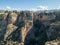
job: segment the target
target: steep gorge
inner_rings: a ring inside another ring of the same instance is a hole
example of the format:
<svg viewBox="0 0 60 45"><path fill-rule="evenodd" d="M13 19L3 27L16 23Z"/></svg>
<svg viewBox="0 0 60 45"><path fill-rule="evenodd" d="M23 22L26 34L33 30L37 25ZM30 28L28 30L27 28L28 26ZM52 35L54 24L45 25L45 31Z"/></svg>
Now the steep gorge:
<svg viewBox="0 0 60 45"><path fill-rule="evenodd" d="M0 43L1 41L5 41L5 40L9 42L9 41L13 41L13 42L19 42L19 43L23 43L24 45L45 45L45 43L46 41L49 41L54 39L60 39L60 29L59 29L60 26L57 25L55 24L56 21L55 20L56 20L56 15L53 14L53 13L37 13L37 12L33 12L33 11L21 11L20 12L15 10L15 11L4 11L4 13L0 13L0 31L1 33L0 33ZM52 25L54 23L54 25ZM56 31L57 31L57 34ZM8 45L7 43L6 44ZM54 28L52 29L52 28ZM52 34L54 34L52 35ZM59 22L59 21L58 21ZM56 30L55 29L56 29ZM57 30L58 30L58 31ZM55 35L56 35L56 36ZM5 44L4 45L5 45ZM19 44L20 45L20 44Z"/></svg>

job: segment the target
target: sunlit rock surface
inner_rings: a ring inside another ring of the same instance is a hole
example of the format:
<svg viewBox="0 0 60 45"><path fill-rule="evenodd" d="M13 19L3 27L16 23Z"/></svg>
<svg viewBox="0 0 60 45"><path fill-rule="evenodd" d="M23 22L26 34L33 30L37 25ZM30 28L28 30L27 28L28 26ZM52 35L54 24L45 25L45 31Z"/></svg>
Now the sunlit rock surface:
<svg viewBox="0 0 60 45"><path fill-rule="evenodd" d="M57 40L48 41L44 44L46 45L60 45L60 40L55 39Z"/></svg>
<svg viewBox="0 0 60 45"><path fill-rule="evenodd" d="M17 29L17 27L16 26L12 24L8 24L7 26L6 33L4 37L5 40L11 33Z"/></svg>

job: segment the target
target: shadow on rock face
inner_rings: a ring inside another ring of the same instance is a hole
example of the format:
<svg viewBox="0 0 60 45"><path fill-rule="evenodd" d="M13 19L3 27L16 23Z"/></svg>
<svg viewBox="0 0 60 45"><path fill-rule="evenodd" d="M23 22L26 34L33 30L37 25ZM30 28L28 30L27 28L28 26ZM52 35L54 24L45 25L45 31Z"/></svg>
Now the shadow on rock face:
<svg viewBox="0 0 60 45"><path fill-rule="evenodd" d="M47 37L45 28L43 24L38 20L36 20L33 24L33 26L27 34L25 38L24 45L45 45L45 41L46 42L48 38Z"/></svg>

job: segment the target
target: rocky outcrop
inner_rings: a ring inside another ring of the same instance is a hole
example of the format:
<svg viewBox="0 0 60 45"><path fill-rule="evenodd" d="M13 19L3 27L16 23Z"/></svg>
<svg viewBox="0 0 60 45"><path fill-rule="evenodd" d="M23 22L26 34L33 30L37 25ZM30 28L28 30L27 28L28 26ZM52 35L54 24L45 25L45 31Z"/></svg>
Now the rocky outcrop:
<svg viewBox="0 0 60 45"><path fill-rule="evenodd" d="M6 40L6 39L11 33L17 29L17 26L16 26L12 24L8 24L7 26L6 33L4 36L4 40Z"/></svg>
<svg viewBox="0 0 60 45"><path fill-rule="evenodd" d="M21 11L19 12L15 10L16 11L6 11L2 13L0 13L0 40L5 40L10 41L8 40L12 41L11 40L15 42L16 41L21 43L25 43L25 45L44 45L47 40L52 40L58 38L56 39L60 39L60 30L59 26L60 28L59 24L57 25L52 23L54 23L55 22L56 16L57 15L45 13L43 14L44 13L39 13L31 11Z"/></svg>
<svg viewBox="0 0 60 45"><path fill-rule="evenodd" d="M55 38L60 39L60 21L59 23L55 22L57 23L53 23L49 26L51 27L47 30L47 35L50 40L57 39Z"/></svg>
<svg viewBox="0 0 60 45"><path fill-rule="evenodd" d="M55 39L57 40L48 41L44 44L46 45L60 45L60 40Z"/></svg>
<svg viewBox="0 0 60 45"><path fill-rule="evenodd" d="M8 40L19 41L24 42L25 37L27 33L27 31L28 33L31 28L32 28L33 24L33 13L30 11L24 11L18 12L14 11L8 12L10 11L2 13L0 15L0 21L1 25L0 23L1 27L0 29L2 30L0 30L1 32L0 36L3 40L7 40L8 42ZM18 31L19 31L19 32L18 33ZM3 37L4 38L2 38L2 37ZM14 38L13 39L13 37L14 37Z"/></svg>

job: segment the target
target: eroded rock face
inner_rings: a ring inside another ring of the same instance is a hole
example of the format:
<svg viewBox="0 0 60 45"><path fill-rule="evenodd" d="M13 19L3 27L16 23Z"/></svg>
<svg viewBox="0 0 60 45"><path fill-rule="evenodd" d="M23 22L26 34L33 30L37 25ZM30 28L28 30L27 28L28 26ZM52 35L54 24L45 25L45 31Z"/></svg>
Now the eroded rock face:
<svg viewBox="0 0 60 45"><path fill-rule="evenodd" d="M6 40L6 39L11 33L17 29L17 26L16 26L12 24L8 24L7 26L6 33L4 36L4 40Z"/></svg>
<svg viewBox="0 0 60 45"><path fill-rule="evenodd" d="M60 45L60 40L56 40L58 39L50 41L49 41L44 44L46 45Z"/></svg>
<svg viewBox="0 0 60 45"><path fill-rule="evenodd" d="M6 31L7 21L6 23L6 18L8 13L4 13L2 14L1 12L0 17L0 39L2 40L3 37L4 39L4 35Z"/></svg>
<svg viewBox="0 0 60 45"><path fill-rule="evenodd" d="M44 14L40 14L40 13L32 12L32 11L20 11L21 12L11 11L11 12L2 13L2 14L0 14L0 40L1 38L3 39L6 40L8 37L12 36L12 38L10 38L12 41L19 41L20 42L21 39L21 42L23 42L24 43L24 41L26 41L27 40L27 43L29 41L31 42L31 44L29 43L27 45L29 45L30 44L30 45L32 44L32 42L35 43L33 45L36 45L37 41L38 41L38 45L40 44L43 45L45 43L45 41L47 41L47 39L55 39L55 38L60 38L60 30L59 30L60 28L59 28L60 26L56 26L56 25L55 26L49 24L52 24L52 22L55 23L53 22L55 19L56 16L55 15L52 15L53 14L49 15L48 14L47 15L46 14L44 15ZM42 40L44 40L43 42ZM58 33L56 34L56 33ZM56 36L55 36L56 35ZM2 38L3 37L3 38ZM40 41L40 42L39 41ZM43 44L42 43L43 43Z"/></svg>
<svg viewBox="0 0 60 45"><path fill-rule="evenodd" d="M13 13L10 13L8 17L9 17L8 20L8 24L13 23L11 24L15 23L16 20L18 15L16 13L12 12Z"/></svg>
<svg viewBox="0 0 60 45"><path fill-rule="evenodd" d="M47 30L47 35L50 40L56 39L60 39L60 26L57 22L57 24L53 23L55 24L51 24L49 30Z"/></svg>
<svg viewBox="0 0 60 45"><path fill-rule="evenodd" d="M10 36L11 32L13 32L16 28L17 30L17 26L13 25L13 22L14 24L17 18L17 14L13 12L9 13L11 12L6 12L8 13L0 13L0 39L3 40L1 39L6 39L6 36L7 38L9 34Z"/></svg>
<svg viewBox="0 0 60 45"><path fill-rule="evenodd" d="M24 35L24 39L26 35L25 34L27 34L28 31L30 30L33 24L33 17L32 17L33 16L33 13L29 11L22 11L18 13L17 12L12 12L12 11L11 12L7 12L0 14L0 32L2 32L0 33L0 37L2 37L2 35L4 40L6 40L10 35L14 35L15 38L13 40L15 40L17 36L15 36L15 35L18 35L18 38L21 38L21 40L23 40L24 42L23 35ZM21 28L24 27L24 29ZM26 28L26 30L24 30ZM20 30L20 32L18 32ZM23 34L23 32L25 33ZM23 30L21 31L21 30ZM17 32L18 32L18 33ZM20 35L19 35L20 34ZM22 37L22 38L21 37Z"/></svg>

